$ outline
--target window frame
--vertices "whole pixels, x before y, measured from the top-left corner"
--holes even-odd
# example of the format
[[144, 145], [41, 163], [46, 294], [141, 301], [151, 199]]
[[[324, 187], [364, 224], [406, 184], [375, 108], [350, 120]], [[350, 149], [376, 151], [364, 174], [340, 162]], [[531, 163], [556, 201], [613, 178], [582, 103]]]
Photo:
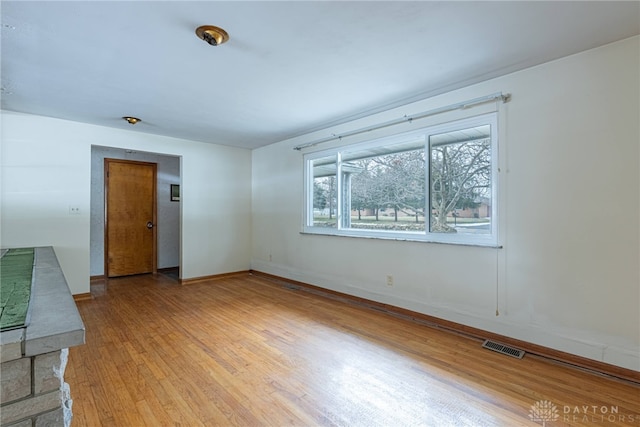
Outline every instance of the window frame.
[[[498, 197], [499, 181], [499, 132], [497, 111], [456, 120], [422, 127], [418, 129], [355, 143], [303, 154], [304, 170], [304, 198], [302, 233], [307, 234], [327, 235], [366, 238], [417, 241], [421, 242], [498, 247], [499, 201]], [[379, 147], [390, 147], [424, 135], [425, 165], [425, 231], [378, 230], [344, 227], [342, 192], [343, 192], [342, 157], [344, 152], [351, 153]], [[432, 209], [431, 182], [431, 147], [430, 136], [479, 126], [490, 125], [491, 186], [490, 233], [484, 234], [451, 233], [431, 232]], [[336, 162], [337, 204], [336, 227], [314, 227], [313, 190], [314, 177], [313, 160], [335, 156]]]

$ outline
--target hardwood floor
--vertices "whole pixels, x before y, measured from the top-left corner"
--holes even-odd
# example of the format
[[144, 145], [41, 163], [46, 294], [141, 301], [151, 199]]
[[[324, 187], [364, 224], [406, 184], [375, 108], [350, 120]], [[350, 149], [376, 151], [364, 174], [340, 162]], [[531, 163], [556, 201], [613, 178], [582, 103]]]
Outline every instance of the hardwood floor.
[[282, 286], [262, 278], [248, 275], [182, 286], [170, 276], [160, 274], [96, 281], [92, 287], [95, 299], [77, 302], [86, 327], [86, 345], [71, 349], [65, 379], [70, 384], [73, 401], [73, 426], [286, 426], [415, 426], [620, 425], [640, 426], [640, 386], [567, 367], [527, 354], [521, 361], [480, 348], [480, 342], [368, 309]]

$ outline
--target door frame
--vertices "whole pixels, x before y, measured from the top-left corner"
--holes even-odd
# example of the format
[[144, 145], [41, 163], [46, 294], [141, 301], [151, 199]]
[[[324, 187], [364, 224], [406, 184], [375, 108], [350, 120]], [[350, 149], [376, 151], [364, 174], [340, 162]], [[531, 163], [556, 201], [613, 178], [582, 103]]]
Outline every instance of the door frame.
[[108, 205], [109, 183], [108, 169], [109, 163], [123, 163], [153, 166], [153, 211], [152, 215], [153, 229], [153, 253], [152, 274], [157, 274], [157, 259], [158, 257], [157, 242], [157, 163], [104, 157], [103, 179], [104, 185], [104, 229], [104, 278], [109, 279], [108, 260], [108, 246], [109, 242], [108, 235]]

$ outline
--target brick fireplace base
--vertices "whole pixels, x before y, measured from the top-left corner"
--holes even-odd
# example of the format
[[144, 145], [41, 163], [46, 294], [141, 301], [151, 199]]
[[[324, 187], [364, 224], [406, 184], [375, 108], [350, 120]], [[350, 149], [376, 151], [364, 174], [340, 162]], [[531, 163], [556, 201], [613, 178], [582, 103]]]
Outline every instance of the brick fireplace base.
[[84, 344], [84, 326], [52, 247], [35, 248], [35, 256], [33, 273], [32, 298], [30, 302], [31, 320], [25, 327], [0, 332], [0, 427], [20, 427], [69, 426], [72, 418], [72, 403], [68, 384], [63, 381], [70, 347]]
[[64, 381], [64, 376], [68, 355], [68, 349], [60, 350], [31, 357], [24, 357], [2, 363], [0, 369], [2, 376], [1, 385], [2, 409], [2, 425], [20, 427], [45, 426], [70, 426], [72, 400], [70, 399], [69, 386]]

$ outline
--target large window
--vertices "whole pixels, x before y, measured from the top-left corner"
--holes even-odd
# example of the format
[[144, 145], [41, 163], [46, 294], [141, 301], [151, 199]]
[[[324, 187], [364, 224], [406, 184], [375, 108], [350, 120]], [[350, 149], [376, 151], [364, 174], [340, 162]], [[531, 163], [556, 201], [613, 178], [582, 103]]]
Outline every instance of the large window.
[[306, 202], [304, 231], [311, 233], [418, 240], [466, 244], [497, 245], [496, 201], [497, 173], [497, 121], [494, 113], [366, 142], [305, 155]]

